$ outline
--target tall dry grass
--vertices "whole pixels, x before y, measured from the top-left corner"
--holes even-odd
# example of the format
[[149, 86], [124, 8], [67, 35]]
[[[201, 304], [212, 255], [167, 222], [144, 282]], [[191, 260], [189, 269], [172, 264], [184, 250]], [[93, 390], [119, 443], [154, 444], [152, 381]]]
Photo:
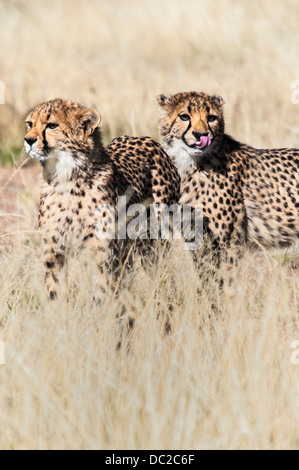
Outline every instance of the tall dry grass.
[[[48, 303], [45, 297], [40, 247], [37, 235], [22, 234], [16, 235], [14, 249], [1, 256], [1, 336], [6, 348], [6, 364], [0, 367], [0, 448], [16, 449], [240, 449], [255, 448], [260, 449], [299, 448], [299, 398], [298, 379], [299, 367], [291, 363], [291, 343], [299, 337], [299, 320], [298, 275], [276, 254], [248, 254], [235, 272], [229, 295], [222, 295], [215, 281], [204, 282], [206, 266], [196, 269], [187, 252], [180, 249], [162, 254], [154, 266], [147, 266], [131, 279], [116, 298], [112, 290], [99, 310], [91, 301], [89, 277], [79, 260], [72, 260], [68, 267], [69, 288], [63, 291], [61, 299], [56, 305]], [[122, 322], [129, 318], [136, 320], [130, 332], [116, 319], [124, 304], [127, 308]], [[71, 288], [73, 280], [78, 281], [75, 294]]]
[[[195, 267], [188, 253], [178, 249], [160, 255], [155, 263], [127, 276], [127, 281], [118, 297], [111, 291], [101, 309], [92, 304], [88, 276], [78, 258], [69, 263], [68, 287], [55, 307], [46, 300], [43, 279], [42, 252], [36, 226], [37, 186], [17, 194], [17, 209], [22, 213], [7, 244], [0, 224], [0, 340], [5, 342], [5, 365], [0, 365], [0, 448], [11, 449], [97, 448], [108, 449], [196, 449], [299, 448], [299, 367], [291, 363], [291, 342], [299, 338], [298, 276], [293, 266], [298, 251], [247, 253], [233, 273], [233, 284], [221, 292], [216, 281], [208, 275], [208, 266]], [[298, 78], [298, 9], [296, 0], [275, 3], [268, 0], [237, 1], [145, 0], [73, 1], [1, 0], [0, 61], [0, 78], [5, 84], [7, 105], [0, 105], [0, 128], [1, 150], [12, 156], [12, 145], [22, 145], [20, 119], [27, 109], [41, 101], [58, 96], [70, 98], [95, 107], [101, 112], [105, 142], [117, 134], [149, 134], [158, 139], [155, 95], [193, 89], [222, 94], [226, 101], [227, 130], [236, 137], [259, 146], [298, 146], [298, 107], [290, 102], [291, 83]], [[129, 333], [116, 318], [125, 304], [125, 318], [135, 318], [134, 329]], [[164, 333], [168, 322], [172, 326], [169, 334]], [[77, 281], [76, 292], [72, 290], [72, 279]]]

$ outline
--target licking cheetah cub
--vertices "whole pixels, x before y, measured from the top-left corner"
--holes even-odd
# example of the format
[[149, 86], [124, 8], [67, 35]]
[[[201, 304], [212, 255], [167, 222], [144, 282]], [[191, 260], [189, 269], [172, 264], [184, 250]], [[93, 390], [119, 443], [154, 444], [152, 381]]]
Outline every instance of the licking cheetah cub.
[[95, 272], [98, 277], [96, 298], [100, 301], [107, 286], [105, 266], [111, 262], [111, 239], [115, 233], [115, 210], [119, 196], [129, 191], [131, 198], [130, 202], [140, 202], [151, 196], [156, 204], [171, 204], [178, 201], [180, 180], [177, 171], [160, 145], [148, 137], [136, 138], [127, 136], [114, 140], [106, 151], [102, 145], [100, 131], [98, 127], [101, 118], [97, 111], [68, 100], [55, 99], [38, 105], [30, 111], [26, 119], [27, 131], [24, 144], [26, 152], [33, 158], [41, 162], [43, 174], [40, 199], [39, 226], [42, 232], [45, 249], [46, 283], [49, 299], [57, 298], [58, 272], [64, 263], [66, 254], [71, 254], [83, 248], [87, 250], [91, 261], [95, 266]]
[[156, 98], [162, 110], [159, 125], [164, 148], [177, 167], [182, 179], [180, 203], [193, 205], [202, 204], [205, 230], [211, 234], [218, 247], [225, 250], [229, 247], [237, 247], [243, 239], [249, 243], [265, 247], [286, 246], [291, 244], [299, 237], [299, 149], [256, 149], [248, 145], [240, 143], [224, 133], [223, 99], [218, 96], [210, 96], [204, 93], [184, 92], [168, 97], [161, 95]]

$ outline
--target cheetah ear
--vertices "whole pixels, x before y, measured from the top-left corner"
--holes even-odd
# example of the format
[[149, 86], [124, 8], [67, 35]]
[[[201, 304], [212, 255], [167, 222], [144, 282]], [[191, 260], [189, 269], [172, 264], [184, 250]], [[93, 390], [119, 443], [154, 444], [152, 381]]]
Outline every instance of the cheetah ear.
[[171, 99], [167, 97], [163, 94], [161, 94], [156, 97], [156, 99], [158, 104], [163, 107], [164, 106], [171, 104]]
[[215, 101], [218, 106], [223, 106], [225, 102], [224, 101], [222, 97], [218, 95], [213, 95], [212, 97], [214, 101]]
[[81, 122], [84, 132], [86, 136], [90, 136], [95, 130], [98, 126], [101, 120], [101, 118], [100, 114], [96, 111], [92, 109], [85, 109], [81, 114]]

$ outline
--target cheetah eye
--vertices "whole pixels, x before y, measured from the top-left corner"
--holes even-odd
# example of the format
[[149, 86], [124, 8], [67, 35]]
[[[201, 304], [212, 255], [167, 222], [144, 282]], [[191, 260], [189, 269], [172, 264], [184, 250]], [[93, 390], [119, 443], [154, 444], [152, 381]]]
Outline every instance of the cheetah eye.
[[179, 116], [182, 121], [186, 121], [190, 120], [190, 116], [188, 114], [184, 113], [180, 114]]
[[27, 125], [29, 129], [31, 129], [33, 124], [31, 121], [26, 121], [26, 125]]
[[216, 121], [217, 120], [217, 116], [213, 115], [209, 115], [208, 118], [208, 122], [212, 122], [211, 123]]
[[46, 127], [46, 129], [50, 129], [53, 130], [57, 128], [58, 126], [58, 124], [56, 123], [48, 123]]

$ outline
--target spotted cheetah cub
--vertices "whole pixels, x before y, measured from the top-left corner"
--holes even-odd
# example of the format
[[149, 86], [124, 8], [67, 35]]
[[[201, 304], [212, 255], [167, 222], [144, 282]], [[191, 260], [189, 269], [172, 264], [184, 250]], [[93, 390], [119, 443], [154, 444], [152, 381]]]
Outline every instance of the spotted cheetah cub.
[[184, 92], [168, 97], [161, 95], [156, 98], [162, 110], [159, 125], [164, 148], [177, 167], [182, 179], [180, 203], [193, 205], [202, 204], [205, 230], [211, 234], [218, 247], [225, 249], [231, 246], [237, 247], [243, 238], [249, 243], [265, 247], [286, 246], [291, 244], [299, 237], [299, 149], [256, 149], [248, 145], [240, 143], [224, 133], [223, 99], [218, 96], [210, 96], [204, 93]]
[[106, 151], [102, 145], [100, 131], [98, 127], [101, 118], [98, 112], [68, 100], [55, 99], [38, 105], [30, 111], [26, 119], [27, 131], [24, 144], [26, 152], [33, 158], [41, 162], [43, 174], [40, 199], [39, 226], [42, 232], [45, 249], [46, 283], [49, 299], [57, 298], [58, 282], [58, 272], [64, 263], [66, 254], [71, 254], [84, 248], [88, 251], [90, 260], [94, 262], [97, 286], [96, 299], [100, 301], [107, 286], [105, 266], [111, 262], [111, 240], [115, 234], [114, 222], [118, 220], [115, 211], [119, 196], [129, 191], [132, 200], [139, 203], [151, 196], [156, 204], [171, 204], [178, 201], [180, 180], [177, 171], [167, 155], [158, 144], [148, 137], [136, 138], [126, 136], [114, 141]]

